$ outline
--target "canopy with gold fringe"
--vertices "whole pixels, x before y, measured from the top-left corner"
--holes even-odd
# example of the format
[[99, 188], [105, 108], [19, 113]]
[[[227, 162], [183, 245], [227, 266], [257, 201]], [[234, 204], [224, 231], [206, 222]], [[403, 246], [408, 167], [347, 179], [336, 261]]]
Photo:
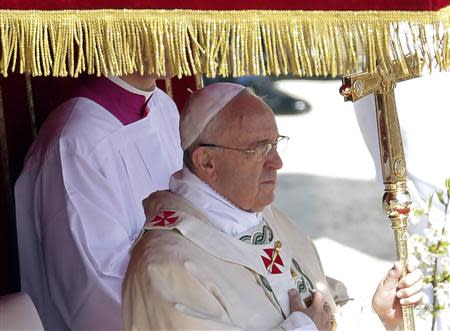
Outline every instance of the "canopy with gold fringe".
[[[377, 62], [386, 68], [394, 61], [400, 61], [404, 73], [416, 71], [425, 64], [428, 70], [448, 70], [450, 66], [450, 0], [424, 1], [381, 1], [363, 2], [355, 0], [299, 1], [288, 0], [280, 1], [258, 0], [236, 1], [168, 0], [142, 1], [99, 0], [95, 1], [59, 0], [36, 1], [32, 0], [3, 0], [0, 11], [0, 73], [5, 76], [10, 72], [30, 73], [34, 76], [77, 76], [82, 73], [121, 75], [137, 71], [165, 75], [169, 63], [176, 76], [202, 74], [209, 77], [220, 76], [263, 75], [336, 76], [358, 71], [375, 71]], [[413, 69], [406, 59], [411, 56], [415, 58]]]

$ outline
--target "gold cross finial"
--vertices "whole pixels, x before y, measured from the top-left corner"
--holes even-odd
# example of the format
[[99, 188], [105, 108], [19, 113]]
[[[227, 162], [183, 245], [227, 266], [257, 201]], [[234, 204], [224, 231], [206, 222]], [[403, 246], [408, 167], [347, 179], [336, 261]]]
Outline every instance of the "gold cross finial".
[[404, 74], [400, 66], [394, 67], [388, 70], [377, 66], [377, 73], [362, 73], [345, 76], [342, 79], [343, 83], [340, 89], [340, 93], [344, 98], [345, 101], [356, 101], [365, 96], [373, 93], [380, 94], [386, 94], [392, 92], [398, 82], [414, 78], [419, 77], [420, 73]]

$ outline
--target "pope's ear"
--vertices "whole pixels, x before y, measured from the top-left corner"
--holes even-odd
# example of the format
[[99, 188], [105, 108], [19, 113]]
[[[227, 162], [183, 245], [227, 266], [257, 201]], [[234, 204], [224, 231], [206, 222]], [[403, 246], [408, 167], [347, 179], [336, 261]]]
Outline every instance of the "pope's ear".
[[210, 148], [200, 146], [195, 149], [192, 153], [192, 162], [196, 171], [200, 177], [204, 177], [207, 179], [211, 179], [215, 172], [215, 164], [213, 160], [213, 153]]

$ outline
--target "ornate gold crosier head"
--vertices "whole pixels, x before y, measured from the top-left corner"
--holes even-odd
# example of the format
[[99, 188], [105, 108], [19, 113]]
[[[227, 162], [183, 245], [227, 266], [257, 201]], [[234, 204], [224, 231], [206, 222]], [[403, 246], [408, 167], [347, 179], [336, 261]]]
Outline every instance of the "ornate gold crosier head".
[[[397, 255], [403, 266], [403, 275], [407, 274], [406, 267], [408, 258], [406, 229], [410, 210], [411, 199], [406, 185], [407, 177], [406, 166], [401, 134], [396, 108], [394, 90], [398, 82], [421, 76], [416, 73], [411, 73], [405, 69], [405, 63], [398, 63], [391, 68], [385, 69], [378, 65], [376, 73], [363, 73], [345, 76], [343, 77], [340, 92], [345, 101], [356, 101], [370, 94], [374, 94], [375, 100], [381, 165], [385, 187], [385, 191], [382, 199], [383, 207], [390, 221], [396, 240]], [[415, 330], [414, 322], [413, 307], [403, 307], [403, 329], [408, 331]], [[409, 64], [409, 68], [418, 67]]]

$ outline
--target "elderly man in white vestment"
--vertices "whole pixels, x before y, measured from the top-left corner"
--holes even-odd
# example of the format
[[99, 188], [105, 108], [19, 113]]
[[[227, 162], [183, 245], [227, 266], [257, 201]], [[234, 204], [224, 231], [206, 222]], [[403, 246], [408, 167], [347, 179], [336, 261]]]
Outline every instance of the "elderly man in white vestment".
[[46, 330], [119, 330], [123, 328], [121, 313], [121, 287], [129, 257], [128, 251], [141, 229], [145, 218], [141, 201], [155, 190], [167, 189], [170, 175], [182, 167], [182, 154], [179, 135], [179, 114], [173, 101], [162, 91], [155, 87], [155, 77], [136, 74], [120, 77], [87, 77], [80, 88], [72, 93], [73, 97], [53, 111], [46, 120], [28, 154], [23, 171], [16, 184], [15, 192], [22, 290], [27, 292], [33, 300]]
[[182, 114], [180, 129], [182, 145], [185, 155], [185, 167], [170, 178], [170, 190], [153, 193], [144, 203], [147, 220], [141, 235], [134, 246], [122, 290], [124, 324], [127, 330], [217, 329], [286, 330], [331, 330], [337, 328], [343, 330], [356, 330], [383, 329], [380, 319], [388, 330], [394, 330], [402, 325], [401, 304], [416, 304], [422, 297], [422, 273], [413, 268], [400, 280], [401, 269], [397, 262], [380, 284], [373, 298], [373, 307], [379, 318], [370, 311], [361, 313], [361, 307], [349, 299], [343, 284], [325, 276], [317, 253], [310, 239], [295, 226], [287, 216], [272, 206], [278, 169], [283, 165], [278, 153], [288, 138], [279, 135], [273, 113], [269, 107], [249, 90], [237, 84], [216, 83], [192, 94]]

